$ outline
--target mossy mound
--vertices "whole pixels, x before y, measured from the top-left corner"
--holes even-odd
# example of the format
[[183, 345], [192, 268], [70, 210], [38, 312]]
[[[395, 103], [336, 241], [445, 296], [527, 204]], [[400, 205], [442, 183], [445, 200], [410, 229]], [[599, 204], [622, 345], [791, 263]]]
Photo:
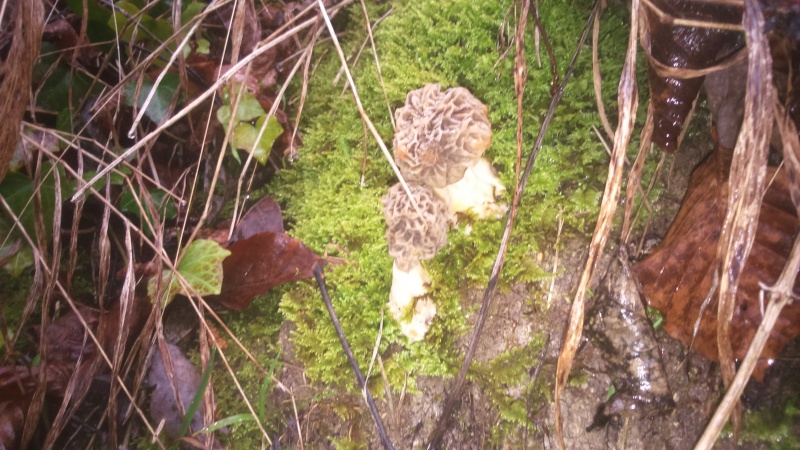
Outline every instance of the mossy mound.
[[[304, 143], [299, 160], [291, 169], [282, 171], [266, 190], [282, 204], [292, 234], [319, 253], [345, 260], [326, 268], [326, 281], [344, 332], [362, 369], [367, 369], [376, 343], [392, 390], [414, 389], [415, 378], [422, 375], [453, 376], [462, 361], [455, 341], [466, 333], [468, 311], [461, 307], [464, 292], [485, 287], [506, 220], [476, 221], [462, 217], [458, 229], [450, 232], [448, 246], [425, 265], [433, 279], [432, 293], [439, 311], [424, 341], [410, 344], [385, 309], [391, 282], [392, 260], [388, 254], [380, 199], [396, 180], [383, 154], [363, 125], [349, 89], [343, 92], [344, 73], [337, 78], [341, 65], [333, 46], [325, 43], [315, 50], [315, 67], [310, 80], [300, 128]], [[351, 70], [365, 110], [390, 150], [393, 136], [390, 113], [403, 104], [408, 91], [439, 82], [443, 87], [464, 86], [488, 106], [494, 142], [485, 155], [493, 164], [507, 188], [514, 186], [516, 109], [513, 75], [513, 14], [510, 1], [426, 0], [368, 4], [371, 21], [393, 9], [373, 32], [383, 75], [382, 85], [369, 44]], [[532, 172], [514, 229], [500, 288], [507, 289], [514, 283], [529, 283], [551, 276], [535, 262], [546, 238], [554, 240], [559, 216], [564, 219], [565, 233], [583, 235], [591, 232], [605, 180], [607, 154], [591, 127], [600, 127], [592, 90], [591, 51], [585, 47]], [[303, 283], [286, 291], [281, 300], [280, 313], [298, 326], [292, 335], [296, 353], [310, 379], [336, 389], [355, 390], [354, 379], [315, 284]], [[589, 1], [552, 0], [541, 4], [541, 19], [548, 32], [560, 73], [567, 68], [592, 5]], [[550, 100], [553, 80], [545, 48], [541, 46], [542, 67], [537, 67], [531, 22], [526, 40], [529, 74], [525, 98], [524, 153], [529, 153]], [[600, 45], [606, 104], [613, 104], [627, 38], [626, 10], [604, 14]], [[355, 55], [366, 38], [364, 17], [357, 5], [336, 20], [347, 27], [340, 40], [346, 55]], [[539, 351], [522, 351], [532, 362]], [[383, 388], [375, 385], [372, 394], [382, 396]], [[515, 363], [526, 360], [515, 351]], [[381, 376], [372, 376], [373, 383], [381, 383]], [[506, 192], [505, 202], [510, 203], [512, 193]], [[523, 370], [511, 370], [516, 378]], [[524, 417], [516, 409], [510, 415]]]

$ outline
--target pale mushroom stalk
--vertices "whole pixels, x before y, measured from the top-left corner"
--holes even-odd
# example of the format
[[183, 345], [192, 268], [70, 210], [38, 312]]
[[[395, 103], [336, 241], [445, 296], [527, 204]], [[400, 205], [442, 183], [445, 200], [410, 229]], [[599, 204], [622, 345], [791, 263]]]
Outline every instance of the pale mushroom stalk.
[[462, 212], [475, 214], [479, 218], [500, 217], [506, 212], [507, 206], [497, 203], [496, 196], [505, 189], [488, 160], [481, 157], [491, 143], [491, 125], [488, 119], [488, 108], [464, 88], [458, 87], [441, 91], [438, 84], [430, 84], [418, 90], [412, 91], [407, 95], [406, 104], [395, 112], [397, 126], [393, 143], [396, 163], [406, 180], [432, 187], [438, 196], [447, 203], [450, 215]]
[[387, 223], [386, 235], [390, 255], [395, 258], [393, 266], [393, 277], [388, 306], [392, 315], [400, 324], [402, 332], [412, 341], [421, 340], [425, 335], [436, 313], [436, 307], [427, 296], [431, 280], [420, 262], [432, 258], [446, 244], [448, 227], [447, 207], [433, 192], [429, 187], [411, 183], [407, 184], [422, 214], [421, 216], [412, 205], [409, 197], [400, 184], [396, 184], [383, 199], [385, 219]]
[[474, 165], [466, 169], [463, 178], [455, 183], [447, 185], [442, 188], [434, 188], [434, 192], [448, 204], [450, 215], [462, 212], [475, 214], [479, 218], [501, 218], [507, 211], [507, 204], [497, 203], [496, 198], [505, 188], [495, 172], [489, 161], [482, 157]]

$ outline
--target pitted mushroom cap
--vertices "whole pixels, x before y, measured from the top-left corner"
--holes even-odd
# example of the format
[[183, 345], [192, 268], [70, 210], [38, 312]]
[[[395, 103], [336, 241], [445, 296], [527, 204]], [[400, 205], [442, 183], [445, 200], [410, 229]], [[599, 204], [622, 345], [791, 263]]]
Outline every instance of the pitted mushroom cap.
[[393, 143], [395, 160], [406, 181], [421, 183], [434, 187], [440, 188], [458, 181], [463, 177], [465, 170], [477, 161], [491, 144], [491, 125], [488, 119], [488, 108], [464, 88], [458, 87], [441, 91], [439, 84], [429, 84], [422, 88], [408, 93], [405, 105], [395, 111], [396, 129]]
[[387, 226], [386, 236], [390, 255], [395, 258], [398, 268], [403, 271], [408, 271], [416, 262], [433, 258], [438, 251], [446, 245], [449, 225], [447, 207], [444, 202], [437, 197], [430, 188], [426, 186], [409, 183], [408, 186], [416, 201], [422, 216], [416, 211], [402, 185], [398, 183], [393, 186], [382, 200], [384, 207], [383, 211]]

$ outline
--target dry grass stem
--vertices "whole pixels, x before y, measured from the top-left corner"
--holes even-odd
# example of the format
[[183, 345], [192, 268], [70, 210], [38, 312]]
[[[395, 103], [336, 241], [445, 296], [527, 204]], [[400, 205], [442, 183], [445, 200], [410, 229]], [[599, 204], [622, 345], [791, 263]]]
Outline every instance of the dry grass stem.
[[602, 77], [600, 72], [599, 55], [599, 42], [600, 20], [602, 10], [605, 9], [605, 3], [602, 3], [600, 14], [596, 15], [593, 27], [592, 36], [592, 59], [593, 79], [594, 93], [599, 117], [607, 136], [613, 141], [614, 137], [614, 131], [609, 121], [606, 113], [602, 95]]
[[[626, 150], [634, 128], [638, 99], [636, 84], [636, 58], [638, 26], [631, 26], [628, 45], [620, 82], [618, 98], [620, 115], [614, 141], [614, 147], [609, 167], [609, 173], [596, 226], [589, 249], [589, 254], [571, 308], [566, 333], [557, 364], [554, 401], [555, 411], [556, 438], [560, 449], [566, 449], [563, 436], [563, 424], [561, 416], [561, 397], [568, 380], [575, 354], [580, 343], [584, 318], [584, 310], [585, 296], [594, 274], [595, 266], [604, 248], [611, 228], [619, 197]], [[633, 0], [631, 7], [631, 24], [637, 24], [639, 19], [639, 0]]]
[[[741, 268], [749, 255], [754, 240], [762, 198], [766, 188], [767, 157], [773, 122], [772, 114], [774, 89], [772, 85], [772, 62], [768, 42], [763, 32], [764, 23], [762, 13], [756, 1], [746, 0], [743, 20], [748, 52], [748, 77], [746, 89], [743, 124], [734, 151], [731, 165], [727, 198], [727, 211], [718, 246], [717, 254], [721, 261], [719, 295], [717, 318], [717, 336], [720, 364], [726, 387], [730, 386], [735, 374], [734, 358], [730, 341], [730, 323], [733, 315]], [[734, 437], [739, 433], [739, 407], [734, 417]]]

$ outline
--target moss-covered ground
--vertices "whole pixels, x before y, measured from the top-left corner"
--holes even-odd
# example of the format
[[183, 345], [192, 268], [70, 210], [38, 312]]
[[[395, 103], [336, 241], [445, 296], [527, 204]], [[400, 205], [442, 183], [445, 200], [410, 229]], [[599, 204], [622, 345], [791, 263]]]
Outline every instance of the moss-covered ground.
[[[326, 281], [344, 332], [362, 369], [368, 367], [376, 340], [391, 391], [414, 391], [416, 378], [423, 375], [450, 377], [458, 371], [462, 357], [455, 343], [468, 332], [467, 317], [475, 307], [464, 308], [464, 292], [485, 287], [506, 220], [477, 221], [462, 216], [458, 228], [450, 232], [448, 246], [426, 266], [433, 279], [432, 292], [439, 311], [425, 340], [411, 345], [385, 311], [391, 279], [392, 261], [387, 252], [380, 199], [397, 180], [375, 141], [365, 130], [349, 90], [343, 91], [344, 76], [336, 77], [342, 65], [330, 43], [317, 46], [300, 128], [304, 142], [298, 163], [281, 173], [265, 190], [282, 204], [290, 233], [319, 253], [342, 258], [345, 263], [326, 267]], [[339, 36], [364, 107], [389, 149], [393, 136], [389, 114], [404, 103], [406, 93], [430, 83], [465, 87], [488, 106], [494, 141], [485, 156], [493, 163], [506, 187], [514, 186], [516, 107], [513, 76], [513, 47], [508, 51], [515, 27], [512, 1], [424, 1], [367, 2], [371, 22], [390, 11], [373, 33], [383, 76], [381, 83], [369, 44], [355, 64], [352, 59], [366, 38], [365, 19], [358, 4], [341, 14], [334, 22], [344, 32]], [[583, 49], [532, 173], [522, 201], [501, 282], [500, 290], [549, 278], [548, 268], [538, 266], [537, 255], [548, 240], [555, 241], [558, 219], [563, 218], [565, 235], [584, 235], [592, 231], [606, 175], [607, 153], [592, 128], [601, 128], [592, 91], [591, 48]], [[280, 299], [272, 295], [255, 303], [244, 315], [227, 317], [246, 345], [258, 345], [267, 361], [276, 351], [263, 342], [274, 342], [276, 324], [285, 319], [297, 324], [292, 337], [296, 353], [310, 381], [337, 392], [355, 391], [354, 380], [316, 286], [308, 282], [285, 288]], [[593, 3], [583, 0], [551, 0], [541, 3], [540, 17], [551, 42], [560, 75], [564, 74]], [[535, 363], [544, 339], [537, 338], [526, 346], [506, 352], [493, 361], [476, 367], [477, 377], [496, 384], [496, 404], [504, 421], [520, 424], [528, 420], [520, 406], [503, 400], [504, 386], [515, 384]], [[550, 101], [553, 81], [545, 47], [541, 44], [542, 67], [537, 66], [531, 22], [525, 44], [529, 70], [524, 102], [524, 158], [530, 150]], [[625, 8], [604, 12], [600, 37], [600, 55], [606, 104], [614, 105], [628, 28]], [[263, 377], [243, 367], [245, 385], [258, 386]], [[380, 398], [384, 392], [380, 375], [372, 377], [372, 393]], [[260, 313], [271, 317], [253, 322]], [[251, 324], [269, 321], [262, 329]], [[612, 121], [616, 111], [608, 106]], [[504, 201], [512, 200], [507, 190]]]

